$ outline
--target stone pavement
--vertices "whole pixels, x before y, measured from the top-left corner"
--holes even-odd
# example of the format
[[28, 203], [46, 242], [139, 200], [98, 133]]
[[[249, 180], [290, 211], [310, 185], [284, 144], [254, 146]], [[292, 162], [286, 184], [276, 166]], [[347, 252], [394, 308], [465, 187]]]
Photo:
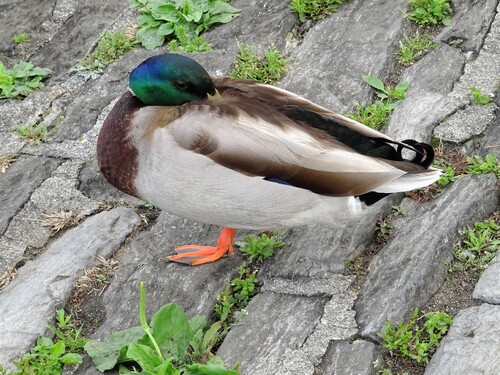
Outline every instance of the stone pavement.
[[[9, 273], [15, 278], [0, 294], [0, 363], [7, 364], [30, 348], [38, 335], [47, 334], [46, 324], [52, 322], [55, 309], [65, 307], [78, 276], [97, 263], [96, 256], [113, 257], [120, 262], [116, 277], [100, 299], [103, 319], [94, 337], [105, 338], [112, 332], [137, 325], [138, 282], [144, 281], [149, 292], [149, 314], [168, 302], [177, 302], [191, 315], [211, 313], [215, 299], [227, 285], [242, 260], [240, 254], [206, 266], [190, 268], [162, 261], [176, 245], [187, 243], [209, 243], [216, 240], [219, 228], [177, 218], [163, 212], [151, 226], [144, 226], [138, 201], [120, 193], [104, 181], [97, 168], [95, 144], [101, 124], [116, 99], [127, 89], [127, 73], [146, 57], [166, 51], [132, 50], [98, 78], [70, 69], [94, 47], [103, 31], [123, 28], [136, 20], [126, 1], [29, 0], [0, 2], [0, 58], [8, 67], [21, 58], [54, 70], [45, 87], [22, 101], [0, 100], [0, 155], [17, 155], [17, 159], [0, 177], [0, 276]], [[420, 204], [398, 195], [381, 201], [355, 226], [333, 228], [316, 225], [290, 229], [282, 235], [286, 246], [264, 264], [258, 275], [264, 286], [247, 307], [248, 316], [230, 331], [217, 353], [230, 364], [240, 363], [241, 374], [374, 374], [373, 362], [382, 356], [378, 335], [387, 319], [394, 323], [408, 317], [415, 307], [424, 307], [448, 276], [444, 261], [450, 258], [461, 228], [498, 211], [497, 179], [492, 174], [459, 178], [434, 199]], [[238, 0], [231, 3], [242, 11], [240, 17], [203, 35], [214, 46], [214, 51], [192, 55], [213, 75], [227, 74], [237, 52], [237, 41], [264, 47], [272, 43], [288, 53], [292, 68], [278, 85], [340, 113], [351, 111], [357, 102], [366, 103], [373, 95], [360, 76], [368, 74], [385, 79], [394, 74], [394, 62], [400, 39], [412, 26], [402, 17], [403, 0], [352, 0], [334, 14], [312, 26], [300, 42], [289, 36], [296, 22], [286, 0]], [[429, 141], [432, 135], [459, 145], [468, 154], [494, 154], [499, 158], [500, 120], [500, 21], [498, 0], [455, 0], [453, 22], [433, 39], [439, 46], [401, 74], [410, 84], [408, 96], [395, 110], [386, 133], [397, 138]], [[426, 370], [426, 374], [497, 374], [500, 367], [500, 254], [483, 274], [473, 293], [477, 305], [461, 310]], [[399, 202], [407, 213], [394, 222], [394, 236], [370, 262], [369, 273], [359, 291], [352, 286], [354, 277], [344, 275], [345, 262], [363, 253], [373, 240], [373, 228], [378, 217]], [[11, 132], [12, 125], [38, 121], [58, 129], [49, 142], [30, 146]], [[67, 210], [83, 219], [80, 224], [57, 234], [43, 225], [43, 215]], [[490, 105], [478, 106], [471, 103], [470, 86], [497, 97]], [[12, 36], [27, 31], [31, 40], [13, 49]], [[99, 373], [86, 361], [75, 373], [92, 374]], [[105, 212], [103, 201], [115, 207]]]

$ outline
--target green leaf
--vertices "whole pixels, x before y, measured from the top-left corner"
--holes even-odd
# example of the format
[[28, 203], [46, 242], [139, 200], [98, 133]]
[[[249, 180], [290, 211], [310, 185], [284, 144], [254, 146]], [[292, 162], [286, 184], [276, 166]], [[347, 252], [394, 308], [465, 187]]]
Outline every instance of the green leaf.
[[374, 88], [383, 92], [385, 91], [385, 87], [383, 82], [378, 78], [373, 76], [363, 75], [362, 78], [364, 81]]
[[15, 98], [19, 99], [31, 93], [34, 89], [43, 87], [41, 80], [51, 73], [50, 69], [34, 67], [32, 63], [23, 61], [16, 64], [11, 69], [7, 69], [4, 64], [0, 60], [0, 98]]
[[161, 350], [162, 354], [166, 357], [172, 356], [182, 360], [187, 354], [187, 350], [190, 340], [193, 338], [194, 334], [186, 314], [178, 305], [172, 303], [164, 306], [154, 315], [151, 321], [151, 327], [153, 331], [153, 336]]
[[227, 14], [219, 14], [211, 16], [208, 20], [203, 26], [206, 29], [210, 26], [214, 24], [219, 24], [217, 23], [223, 24], [231, 22], [234, 19], [238, 17], [238, 15], [236, 14], [229, 14], [225, 13]]
[[170, 358], [152, 372], [156, 375], [180, 375], [181, 373], [182, 372], [177, 369], [176, 369], [172, 363], [170, 363]]
[[151, 50], [155, 48], [163, 45], [165, 37], [158, 33], [158, 27], [146, 27], [142, 28], [137, 32], [136, 37], [142, 44], [145, 49]]
[[57, 358], [61, 356], [65, 351], [65, 345], [63, 341], [59, 341], [53, 345], [50, 351], [50, 355]]
[[[165, 41], [165, 36], [174, 34], [177, 40], [175, 46], [177, 50], [186, 52], [208, 50], [210, 45], [194, 39], [202, 32], [210, 27], [213, 23], [226, 23], [237, 17], [240, 11], [227, 3], [227, 1], [213, 0], [171, 0], [168, 2], [161, 0], [134, 0], [132, 6], [136, 6], [138, 1], [145, 6], [139, 7], [138, 11], [141, 15], [138, 20], [139, 30], [137, 34], [137, 38], [143, 45], [146, 49], [152, 49], [162, 45]], [[172, 23], [172, 25], [163, 27], [163, 23]], [[156, 36], [150, 29], [158, 30]]]
[[209, 329], [206, 332], [204, 336], [202, 346], [207, 350], [205, 351], [210, 352], [213, 346], [214, 346], [218, 339], [219, 335], [219, 329], [221, 328], [222, 322], [218, 321], [214, 323], [213, 323]]
[[157, 31], [158, 36], [159, 35], [166, 36], [173, 34], [171, 33], [174, 33], [175, 28], [174, 23], [170, 22], [166, 23], [164, 23], [160, 25]]
[[400, 100], [404, 100], [406, 97], [406, 93], [408, 89], [409, 85], [409, 84], [407, 81], [403, 81], [399, 83], [398, 84], [395, 89], [394, 92], [395, 97]]
[[133, 360], [139, 364], [143, 370], [153, 370], [164, 362], [157, 356], [153, 349], [148, 346], [140, 344], [133, 342], [128, 347], [127, 354], [126, 354], [128, 358]]
[[[147, 322], [146, 313], [146, 293], [144, 283], [142, 280], [139, 285], [140, 287], [139, 315], [139, 318], [142, 328], [146, 334], [147, 340], [156, 351], [157, 356], [163, 361], [162, 353], [156, 341], [151, 332], [151, 330]], [[146, 339], [142, 339], [143, 342]]]
[[193, 332], [197, 332], [198, 330], [202, 330], [206, 328], [207, 324], [207, 320], [206, 317], [197, 315], [199, 316], [197, 316], [193, 317], [190, 321], [191, 329], [192, 327]]
[[203, 346], [202, 347], [203, 339], [203, 330], [199, 329], [201, 330], [196, 331], [196, 332], [191, 340], [190, 339], [190, 344], [192, 351], [191, 355], [193, 358], [200, 357], [206, 352]]
[[82, 358], [79, 354], [75, 353], [68, 353], [66, 354], [60, 358], [60, 362], [64, 364], [74, 365], [75, 364], [81, 364], [82, 362]]
[[52, 347], [54, 345], [53, 341], [49, 338], [41, 336], [37, 339], [36, 344], [38, 346]]
[[208, 364], [201, 364], [195, 363], [188, 367], [184, 374], [187, 375], [239, 375], [237, 371], [233, 370], [226, 370], [223, 366]]
[[442, 25], [449, 26], [452, 24], [452, 23], [450, 18], [443, 18], [442, 23], [444, 24]]
[[111, 334], [107, 341], [103, 342], [91, 340], [84, 347], [85, 351], [89, 354], [98, 370], [102, 372], [111, 369], [116, 366], [116, 364], [125, 360], [126, 356], [126, 351], [129, 344], [136, 341], [144, 336], [144, 332], [142, 327], [134, 327]]

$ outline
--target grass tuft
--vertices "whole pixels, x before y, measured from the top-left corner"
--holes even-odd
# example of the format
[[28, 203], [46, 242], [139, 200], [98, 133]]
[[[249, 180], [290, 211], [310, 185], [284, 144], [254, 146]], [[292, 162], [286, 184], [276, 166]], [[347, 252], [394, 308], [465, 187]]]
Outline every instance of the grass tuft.
[[278, 51], [274, 45], [271, 45], [268, 50], [262, 53], [254, 46], [240, 43], [239, 45], [239, 49], [234, 66], [230, 74], [231, 77], [236, 78], [241, 78], [255, 80], [262, 83], [272, 84], [278, 82], [287, 67], [288, 63], [282, 54]]
[[420, 363], [427, 363], [435, 350], [446, 333], [453, 320], [451, 316], [443, 312], [430, 312], [420, 316], [416, 308], [412, 314], [409, 323], [400, 322], [393, 326], [387, 321], [383, 332], [378, 334], [385, 342], [384, 347], [401, 355], [412, 359]]
[[338, 5], [342, 4], [345, 0], [290, 0], [290, 9], [294, 12], [298, 13], [299, 18], [300, 22], [304, 23], [308, 20], [317, 21], [324, 18], [330, 14], [336, 12], [338, 9]]
[[139, 42], [135, 40], [135, 36], [122, 30], [115, 32], [107, 32], [102, 35], [94, 51], [88, 55], [85, 59], [79, 62], [76, 67], [77, 70], [86, 70], [98, 74], [102, 73], [104, 69], [112, 64], [130, 50]]

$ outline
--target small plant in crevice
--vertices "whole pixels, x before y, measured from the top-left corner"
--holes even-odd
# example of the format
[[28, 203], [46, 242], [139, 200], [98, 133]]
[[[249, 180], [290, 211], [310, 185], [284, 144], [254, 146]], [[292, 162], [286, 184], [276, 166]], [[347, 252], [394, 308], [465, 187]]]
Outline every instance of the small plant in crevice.
[[442, 339], [448, 330], [453, 320], [451, 316], [444, 312], [430, 312], [419, 316], [418, 309], [415, 309], [412, 314], [408, 323], [400, 322], [393, 326], [390, 322], [386, 321], [385, 328], [379, 335], [385, 343], [384, 347], [397, 354], [413, 359], [419, 363], [427, 363]]
[[189, 320], [184, 310], [174, 303], [170, 303], [163, 306], [156, 312], [148, 324], [146, 316], [146, 296], [143, 281], [140, 286], [139, 318], [140, 326], [131, 328], [111, 334], [106, 342], [90, 340], [85, 346], [85, 350], [89, 354], [98, 370], [103, 372], [119, 366], [119, 374], [134, 374], [138, 373], [152, 375], [189, 375], [202, 374], [238, 375], [238, 371], [225, 369], [222, 359], [211, 353], [220, 333], [221, 323], [216, 321], [209, 328], [206, 317], [196, 316]]
[[397, 373], [393, 373], [391, 369], [384, 366], [384, 362], [379, 359], [377, 359], [373, 364], [374, 369], [376, 370], [376, 374], [379, 375], [409, 375], [409, 373], [407, 372]]
[[399, 63], [405, 66], [408, 66], [414, 63], [416, 59], [422, 56], [431, 48], [435, 48], [438, 46], [433, 43], [431, 38], [426, 34], [421, 34], [417, 31], [413, 37], [411, 37], [405, 34], [402, 41], [399, 42], [400, 48], [397, 59]]
[[78, 63], [75, 68], [77, 70], [86, 70], [96, 74], [102, 73], [104, 69], [112, 64], [135, 46], [138, 42], [133, 35], [122, 30], [114, 32], [105, 32], [100, 38], [94, 51], [90, 53], [87, 57]]
[[338, 9], [338, 5], [342, 4], [346, 0], [290, 0], [290, 9], [294, 12], [298, 13], [299, 20], [303, 23], [308, 20], [317, 21], [324, 18], [330, 14], [336, 12]]
[[388, 102], [392, 102], [395, 100], [404, 100], [406, 97], [406, 93], [409, 86], [408, 81], [403, 81], [399, 83], [394, 87], [390, 86], [385, 86], [383, 82], [379, 78], [372, 76], [364, 75], [366, 76], [362, 76], [362, 79], [376, 90], [376, 94], [379, 99]]
[[451, 4], [451, 0], [408, 0], [409, 11], [405, 12], [405, 17], [421, 26], [434, 25], [441, 23], [446, 26], [451, 25], [451, 19], [449, 18], [452, 12]]
[[448, 268], [450, 272], [472, 269], [478, 271], [482, 271], [487, 268], [489, 263], [496, 255], [500, 246], [500, 223], [492, 217], [488, 219], [474, 223], [472, 226], [468, 226], [458, 232], [463, 236], [462, 242], [456, 246], [453, 252], [454, 257], [458, 261]]
[[212, 50], [212, 45], [204, 41], [202, 37], [198, 36], [194, 37], [189, 37], [182, 28], [180, 29], [176, 37], [176, 39], [172, 39], [169, 43], [170, 51], [174, 53], [188, 53], [208, 51]]
[[390, 117], [395, 107], [392, 103], [387, 104], [381, 101], [377, 101], [366, 106], [365, 106], [360, 103], [356, 103], [356, 112], [346, 114], [346, 116], [355, 120], [367, 126], [376, 130], [379, 130], [383, 127], [389, 124]]
[[16, 44], [21, 44], [27, 42], [28, 40], [29, 39], [27, 34], [25, 33], [18, 33], [20, 34], [16, 34], [13, 38], [13, 42]]
[[18, 136], [26, 139], [29, 143], [33, 145], [37, 145], [41, 143], [48, 142], [51, 135], [55, 133], [56, 129], [49, 131], [46, 126], [44, 122], [36, 123], [34, 120], [25, 125], [14, 125], [11, 130]]
[[130, 8], [136, 8], [139, 13], [137, 39], [145, 48], [150, 50], [162, 46], [167, 38], [178, 40], [171, 47], [177, 50], [182, 50], [186, 52], [199, 52], [211, 49], [210, 45], [201, 39], [200, 34], [214, 25], [228, 23], [239, 16], [240, 11], [229, 4], [227, 0], [172, 0], [168, 1], [162, 0], [131, 0]]
[[241, 78], [255, 80], [262, 83], [272, 84], [278, 82], [287, 68], [288, 62], [282, 54], [278, 51], [274, 45], [269, 46], [267, 50], [263, 52], [258, 51], [257, 47], [241, 43], [238, 44], [239, 50], [236, 57], [236, 61], [229, 75], [234, 78]]
[[500, 179], [500, 161], [492, 154], [487, 154], [484, 159], [479, 156], [470, 156], [466, 158], [468, 165], [465, 170], [467, 174], [472, 174], [472, 175], [493, 173]]
[[107, 259], [101, 256], [97, 256], [98, 265], [84, 270], [84, 274], [78, 278], [75, 286], [75, 290], [78, 294], [83, 293], [89, 295], [91, 294], [100, 296], [110, 284], [112, 280], [115, 276], [115, 272], [118, 268], [118, 261], [112, 258]]
[[375, 232], [377, 242], [380, 244], [386, 243], [391, 237], [394, 227], [392, 224], [390, 219], [379, 216], [377, 219], [374, 229], [374, 234]]
[[476, 104], [483, 105], [487, 105], [487, 104], [491, 103], [492, 99], [490, 96], [482, 93], [481, 90], [474, 86], [472, 86], [471, 89], [471, 95], [473, 100]]
[[[83, 363], [81, 355], [75, 352], [80, 351], [88, 340], [80, 336], [81, 329], [72, 324], [70, 316], [65, 315], [64, 310], [57, 310], [56, 315], [56, 325], [47, 327], [56, 335], [55, 340], [42, 336], [37, 339], [34, 347], [13, 364], [18, 368], [11, 372], [3, 372], [9, 375], [26, 375], [30, 374], [53, 375], [57, 375], [62, 374], [64, 365], [71, 365]], [[0, 374], [2, 374], [2, 366], [0, 366]]]
[[445, 165], [443, 168], [443, 172], [439, 179], [436, 182], [438, 186], [443, 187], [447, 186], [447, 185], [455, 180], [455, 169], [450, 165]]
[[81, 350], [88, 341], [89, 340], [81, 335], [82, 327], [78, 327], [72, 323], [70, 315], [66, 315], [64, 309], [56, 310], [56, 320], [54, 326], [48, 325], [48, 329], [56, 336], [59, 341], [63, 342], [68, 351], [72, 352]]
[[406, 98], [406, 94], [409, 84], [405, 80], [394, 87], [385, 85], [379, 78], [366, 75], [361, 78], [373, 88], [376, 90], [375, 93], [378, 98], [378, 100], [366, 106], [359, 103], [357, 105], [357, 112], [347, 114], [345, 115], [376, 130], [380, 130], [384, 126], [388, 125], [391, 114], [397, 105], [396, 101], [404, 100]]
[[277, 238], [278, 233], [272, 237], [266, 234], [245, 236], [243, 242], [236, 242], [247, 259], [238, 269], [239, 276], [231, 280], [229, 286], [221, 293], [217, 299], [214, 311], [215, 318], [221, 321], [223, 329], [223, 335], [225, 335], [232, 325], [238, 322], [241, 317], [246, 314], [245, 308], [249, 302], [250, 298], [257, 294], [259, 289], [259, 282], [256, 276], [260, 266], [265, 260], [273, 255], [275, 250], [284, 245], [283, 241]]
[[55, 375], [62, 374], [64, 365], [78, 364], [82, 363], [82, 359], [80, 355], [76, 353], [67, 352], [65, 345], [62, 341], [53, 342], [50, 338], [44, 337], [39, 337], [36, 342], [36, 345], [27, 353], [16, 362], [14, 363], [17, 369], [9, 373], [9, 375], [42, 374], [46, 374]]
[[394, 205], [391, 207], [390, 214], [393, 217], [398, 217], [403, 216], [406, 214], [405, 209], [402, 205]]
[[364, 263], [364, 260], [362, 256], [360, 256], [353, 259], [348, 259], [344, 261], [344, 274], [349, 275], [354, 275], [358, 277], [362, 277], [367, 276], [368, 272]]
[[21, 99], [27, 96], [32, 92], [37, 89], [44, 87], [44, 85], [41, 81], [46, 78], [52, 73], [50, 69], [46, 68], [35, 67], [32, 63], [24, 61], [17, 63], [10, 69], [5, 66], [0, 59], [0, 99], [8, 98]]
[[391, 239], [394, 229], [393, 223], [395, 219], [403, 216], [406, 214], [403, 206], [399, 205], [392, 205], [389, 215], [384, 217], [380, 215], [377, 217], [375, 225], [373, 229], [376, 237], [376, 241], [379, 246], [384, 245], [387, 241]]
[[425, 188], [410, 192], [404, 193], [408, 196], [419, 201], [426, 201], [435, 197], [442, 189], [463, 176], [469, 174], [478, 174], [493, 173], [500, 177], [500, 166], [499, 162], [494, 155], [488, 154], [484, 159], [479, 156], [466, 156], [457, 148], [444, 153], [442, 144], [438, 144], [435, 148], [435, 157], [433, 165], [434, 166], [444, 171], [437, 183], [429, 186]]
[[281, 247], [285, 244], [277, 236], [281, 233], [279, 232], [274, 235], [268, 236], [265, 232], [259, 236], [252, 234], [254, 235], [245, 236], [243, 241], [235, 243], [239, 246], [241, 251], [245, 254], [247, 258], [247, 262], [251, 263], [251, 264], [255, 263], [258, 265], [268, 258], [274, 255], [274, 250]]

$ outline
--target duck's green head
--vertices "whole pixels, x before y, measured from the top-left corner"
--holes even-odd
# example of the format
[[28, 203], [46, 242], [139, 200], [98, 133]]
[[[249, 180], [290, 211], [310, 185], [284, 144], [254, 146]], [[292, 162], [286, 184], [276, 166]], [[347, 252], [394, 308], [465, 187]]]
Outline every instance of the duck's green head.
[[174, 106], [197, 100], [206, 99], [208, 94], [215, 95], [215, 87], [210, 77], [201, 65], [189, 58], [181, 55], [168, 53], [149, 58], [143, 62], [130, 73], [129, 80], [129, 86], [134, 95], [140, 99], [145, 105], [151, 105]]

